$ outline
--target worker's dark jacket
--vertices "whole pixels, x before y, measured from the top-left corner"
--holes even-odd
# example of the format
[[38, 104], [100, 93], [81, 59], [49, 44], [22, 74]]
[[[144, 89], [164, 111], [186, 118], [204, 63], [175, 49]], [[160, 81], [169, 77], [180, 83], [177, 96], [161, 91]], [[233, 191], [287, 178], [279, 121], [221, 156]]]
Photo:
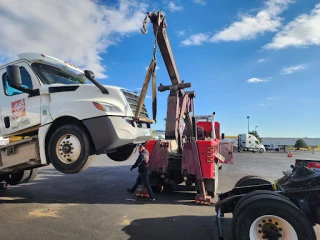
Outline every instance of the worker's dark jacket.
[[149, 170], [149, 151], [146, 149], [144, 149], [139, 155], [139, 156], [135, 163], [135, 164], [131, 167], [134, 168], [138, 167], [138, 172], [145, 172]]

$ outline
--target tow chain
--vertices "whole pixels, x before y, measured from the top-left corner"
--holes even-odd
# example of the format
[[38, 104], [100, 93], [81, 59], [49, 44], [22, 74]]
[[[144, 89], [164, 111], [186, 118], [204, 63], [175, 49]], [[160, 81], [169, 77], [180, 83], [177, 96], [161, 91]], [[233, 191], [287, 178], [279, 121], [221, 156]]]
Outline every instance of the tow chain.
[[[153, 119], [156, 123], [157, 106], [156, 85], [156, 58], [157, 44], [158, 26], [157, 26], [154, 43], [153, 48], [153, 56], [150, 64], [147, 71], [144, 82], [142, 87], [138, 104], [136, 110], [135, 115], [135, 119], [137, 120], [139, 119], [139, 115], [142, 109], [150, 81], [151, 76], [152, 78], [152, 103], [153, 115]], [[142, 33], [145, 34], [148, 32], [146, 27], [147, 23], [147, 20], [149, 16], [149, 12], [148, 12], [143, 22], [143, 26], [141, 30]]]

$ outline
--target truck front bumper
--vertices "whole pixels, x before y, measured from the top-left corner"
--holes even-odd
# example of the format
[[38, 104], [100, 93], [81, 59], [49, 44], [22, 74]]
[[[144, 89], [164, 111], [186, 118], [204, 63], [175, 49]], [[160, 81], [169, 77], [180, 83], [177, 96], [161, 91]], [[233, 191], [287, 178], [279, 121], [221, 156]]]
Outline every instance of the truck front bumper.
[[131, 118], [127, 117], [113, 116], [102, 116], [83, 120], [83, 124], [85, 125], [89, 132], [92, 138], [97, 154], [103, 153], [109, 150], [115, 149], [122, 146], [129, 144], [136, 144], [148, 141], [152, 138], [152, 130], [150, 124], [133, 122]]

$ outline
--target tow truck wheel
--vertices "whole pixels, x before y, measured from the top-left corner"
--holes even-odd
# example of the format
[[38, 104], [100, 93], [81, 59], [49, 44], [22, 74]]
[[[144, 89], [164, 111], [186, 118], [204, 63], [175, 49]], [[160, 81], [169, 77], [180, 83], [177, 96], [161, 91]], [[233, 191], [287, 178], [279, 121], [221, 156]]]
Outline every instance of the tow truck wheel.
[[73, 124], [68, 124], [60, 127], [55, 130], [51, 136], [48, 146], [48, 155], [51, 162], [54, 167], [59, 171], [66, 174], [72, 174], [80, 172], [84, 170], [89, 167], [94, 156], [90, 156], [90, 143], [88, 137], [86, 133], [80, 126]]
[[235, 227], [235, 240], [245, 240], [249, 239], [256, 240], [264, 239], [269, 240], [292, 240], [305, 239], [316, 240], [315, 232], [309, 220], [295, 205], [285, 198], [267, 194], [260, 194], [252, 197], [243, 202], [243, 208], [240, 214], [239, 214], [237, 223]]
[[254, 185], [267, 184], [271, 184], [270, 181], [267, 180], [261, 177], [253, 175], [249, 175], [244, 177], [239, 180], [238, 181], [235, 185], [235, 187], [241, 187]]
[[114, 161], [124, 161], [131, 157], [136, 147], [137, 146], [132, 144], [130, 145], [126, 145], [117, 149], [117, 151], [111, 153], [107, 153], [107, 156]]
[[19, 170], [12, 173], [11, 173], [4, 178], [5, 182], [10, 185], [17, 185], [25, 182], [26, 179], [30, 176], [31, 172], [30, 170]]

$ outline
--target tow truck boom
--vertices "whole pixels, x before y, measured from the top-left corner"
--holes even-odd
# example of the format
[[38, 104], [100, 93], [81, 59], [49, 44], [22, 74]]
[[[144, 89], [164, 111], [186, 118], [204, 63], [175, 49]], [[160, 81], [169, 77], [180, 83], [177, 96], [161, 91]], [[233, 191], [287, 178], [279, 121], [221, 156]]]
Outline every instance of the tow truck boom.
[[166, 30], [167, 25], [163, 11], [158, 11], [158, 13], [152, 12], [148, 12], [143, 24], [143, 28], [142, 33], [147, 34], [146, 25], [148, 16], [153, 26], [154, 34], [168, 72], [172, 85], [168, 86], [161, 85], [157, 88], [161, 92], [168, 90], [170, 90], [170, 94], [168, 98], [168, 103], [166, 123], [165, 136], [166, 140], [176, 140], [178, 144], [178, 152], [182, 154], [182, 134], [181, 127], [183, 119], [185, 124], [185, 138], [188, 142], [192, 137], [196, 137], [195, 124], [194, 116], [191, 117], [190, 113], [194, 111], [194, 103], [193, 99], [195, 96], [195, 92], [185, 92], [184, 89], [191, 87], [191, 83], [185, 83], [181, 80], [175, 61], [170, 44]]

